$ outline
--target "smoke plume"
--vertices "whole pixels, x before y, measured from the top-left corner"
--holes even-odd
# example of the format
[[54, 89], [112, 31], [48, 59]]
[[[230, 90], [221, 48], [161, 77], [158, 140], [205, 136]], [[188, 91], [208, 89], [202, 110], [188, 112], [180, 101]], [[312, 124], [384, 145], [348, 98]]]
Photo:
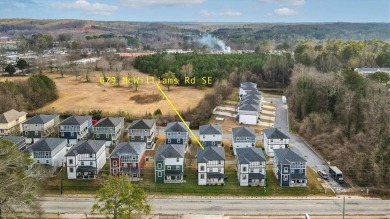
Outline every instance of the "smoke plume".
[[203, 34], [202, 38], [198, 39], [198, 43], [205, 45], [210, 49], [217, 49], [221, 50], [225, 53], [231, 53], [231, 49], [230, 46], [227, 46], [224, 41], [215, 37], [208, 33], [204, 33], [206, 34]]

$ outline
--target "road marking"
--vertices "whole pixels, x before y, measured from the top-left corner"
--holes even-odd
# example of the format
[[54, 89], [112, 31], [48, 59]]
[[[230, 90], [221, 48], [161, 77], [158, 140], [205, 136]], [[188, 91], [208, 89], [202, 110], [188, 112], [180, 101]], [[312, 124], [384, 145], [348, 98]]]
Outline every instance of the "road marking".
[[160, 83], [155, 83], [157, 87], [162, 94], [168, 102], [178, 116], [185, 126], [189, 131], [200, 147], [204, 150], [204, 148], [203, 146], [197, 137], [190, 128], [187, 124], [185, 120], [182, 117], [176, 108], [166, 94], [162, 89], [159, 84]]

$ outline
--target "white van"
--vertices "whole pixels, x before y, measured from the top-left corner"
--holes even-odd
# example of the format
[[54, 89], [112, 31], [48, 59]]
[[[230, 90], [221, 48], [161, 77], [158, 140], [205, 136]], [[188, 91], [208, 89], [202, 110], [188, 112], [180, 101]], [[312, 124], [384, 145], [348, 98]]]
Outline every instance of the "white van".
[[321, 170], [318, 170], [317, 172], [319, 176], [320, 174], [321, 178], [322, 178], [326, 180], [328, 179], [328, 175], [325, 171]]

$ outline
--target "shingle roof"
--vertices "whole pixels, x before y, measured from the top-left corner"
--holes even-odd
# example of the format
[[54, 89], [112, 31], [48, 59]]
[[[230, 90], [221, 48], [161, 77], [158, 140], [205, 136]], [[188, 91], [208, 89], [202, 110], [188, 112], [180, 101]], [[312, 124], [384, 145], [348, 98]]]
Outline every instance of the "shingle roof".
[[257, 87], [257, 84], [252, 82], [242, 82], [240, 85], [240, 87], [250, 86], [255, 87]]
[[80, 125], [84, 123], [86, 121], [90, 119], [92, 119], [92, 117], [90, 116], [72, 116], [70, 117], [69, 117], [61, 122], [60, 125]]
[[290, 139], [287, 135], [280, 130], [276, 128], [271, 128], [273, 129], [268, 129], [264, 130], [264, 133], [268, 139]]
[[103, 118], [98, 121], [94, 126], [97, 127], [115, 127], [122, 122], [124, 122], [124, 117], [109, 117], [107, 118]]
[[131, 123], [128, 128], [129, 129], [149, 129], [153, 127], [153, 126], [156, 122], [156, 120], [152, 119], [142, 119], [140, 120], [136, 120]]
[[251, 127], [234, 127], [236, 128], [232, 128], [233, 136], [234, 137], [255, 137], [256, 135], [256, 134], [253, 128]]
[[66, 139], [58, 138], [43, 138], [32, 144], [28, 149], [30, 151], [52, 151], [62, 144], [67, 142], [67, 140]]
[[260, 99], [260, 97], [258, 95], [252, 94], [246, 94], [242, 96], [242, 100], [251, 99], [261, 100]]
[[262, 94], [262, 92], [257, 90], [249, 90], [251, 91], [247, 91], [246, 94], [253, 94], [259, 96], [263, 95]]
[[239, 110], [252, 111], [258, 111], [259, 107], [258, 109], [258, 105], [250, 104], [242, 104], [239, 106]]
[[53, 115], [39, 114], [41, 115], [37, 115], [31, 118], [24, 122], [22, 123], [25, 124], [44, 124], [52, 120], [57, 117], [59, 117], [59, 115]]
[[197, 154], [197, 162], [200, 163], [206, 163], [209, 161], [221, 160], [225, 160], [225, 155], [224, 148], [222, 147], [206, 147], [204, 150], [198, 147]]
[[20, 112], [13, 109], [10, 110], [0, 115], [0, 123], [8, 123], [17, 119], [21, 117], [22, 116], [27, 115], [27, 113], [23, 111]]
[[[168, 123], [165, 129], [165, 132], [188, 132], [187, 128], [185, 127], [184, 123], [180, 122], [171, 122], [169, 123]], [[186, 122], [189, 127], [190, 123], [188, 122]]]
[[123, 143], [119, 143], [115, 148], [110, 157], [119, 157], [124, 154], [128, 154], [141, 155], [146, 149], [146, 143], [144, 142], [121, 142]]
[[167, 158], [184, 158], [185, 146], [183, 145], [174, 145], [174, 146], [170, 144], [163, 144], [159, 146], [154, 158], [156, 160], [160, 160], [158, 161], [164, 160]]
[[251, 104], [259, 106], [260, 102], [260, 100], [256, 99], [245, 99], [241, 101], [241, 104]]
[[274, 153], [278, 160], [280, 164], [289, 164], [293, 162], [306, 162], [306, 160], [296, 153], [290, 149], [288, 148], [284, 149], [274, 149]]
[[222, 134], [222, 129], [221, 125], [217, 124], [216, 125], [209, 124], [205, 125], [199, 126], [199, 133], [200, 135], [211, 134]]
[[263, 161], [267, 161], [263, 152], [260, 148], [255, 148], [251, 147], [249, 148], [238, 148], [236, 149], [237, 157], [239, 164], [249, 164], [250, 162]]
[[75, 156], [78, 154], [93, 154], [98, 152], [101, 148], [105, 146], [106, 141], [98, 140], [85, 140], [79, 142], [69, 150], [67, 154], [64, 156]]
[[240, 87], [240, 88], [246, 91], [255, 91], [258, 89], [256, 87], [250, 86], [244, 86]]
[[19, 144], [21, 142], [25, 141], [25, 138], [21, 136], [0, 136], [0, 139], [6, 140], [11, 142], [15, 144]]
[[248, 178], [251, 179], [264, 179], [265, 177], [263, 174], [259, 173], [249, 173], [249, 174]]

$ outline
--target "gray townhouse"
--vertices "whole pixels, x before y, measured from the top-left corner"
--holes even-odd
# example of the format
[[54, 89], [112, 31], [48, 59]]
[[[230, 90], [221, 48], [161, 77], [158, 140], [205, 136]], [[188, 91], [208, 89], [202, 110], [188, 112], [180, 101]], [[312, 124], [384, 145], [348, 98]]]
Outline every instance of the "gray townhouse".
[[33, 117], [27, 120], [21, 124], [21, 130], [22, 134], [26, 139], [26, 143], [30, 144], [42, 138], [48, 137], [56, 132], [56, 129], [60, 121], [59, 115], [51, 115], [41, 114]]
[[236, 160], [237, 176], [240, 186], [265, 186], [266, 182], [266, 159], [264, 154], [260, 148], [237, 148], [237, 158]]
[[122, 132], [123, 134], [124, 128], [124, 117], [109, 117], [107, 118], [103, 118], [98, 121], [93, 127], [93, 131], [95, 139], [98, 140], [105, 140], [106, 142], [106, 146], [108, 147], [112, 145], [112, 144], [116, 144], [120, 139]]
[[142, 119], [140, 120], [136, 120], [131, 123], [127, 129], [128, 129], [129, 139], [130, 142], [145, 142], [146, 144], [146, 149], [152, 149], [154, 146], [156, 142], [156, 120], [152, 119]]
[[307, 185], [306, 168], [306, 160], [295, 152], [290, 149], [275, 149], [274, 152], [275, 154], [273, 162], [273, 171], [278, 181], [280, 186], [285, 187], [304, 187]]
[[215, 125], [208, 124], [206, 125], [199, 126], [199, 139], [204, 147], [212, 147], [210, 146], [223, 147], [222, 138], [223, 133], [222, 132], [222, 126], [217, 124]]
[[225, 181], [225, 169], [224, 171], [225, 163], [225, 153], [223, 147], [206, 147], [204, 150], [198, 147], [197, 154], [198, 176], [198, 185], [224, 185]]

